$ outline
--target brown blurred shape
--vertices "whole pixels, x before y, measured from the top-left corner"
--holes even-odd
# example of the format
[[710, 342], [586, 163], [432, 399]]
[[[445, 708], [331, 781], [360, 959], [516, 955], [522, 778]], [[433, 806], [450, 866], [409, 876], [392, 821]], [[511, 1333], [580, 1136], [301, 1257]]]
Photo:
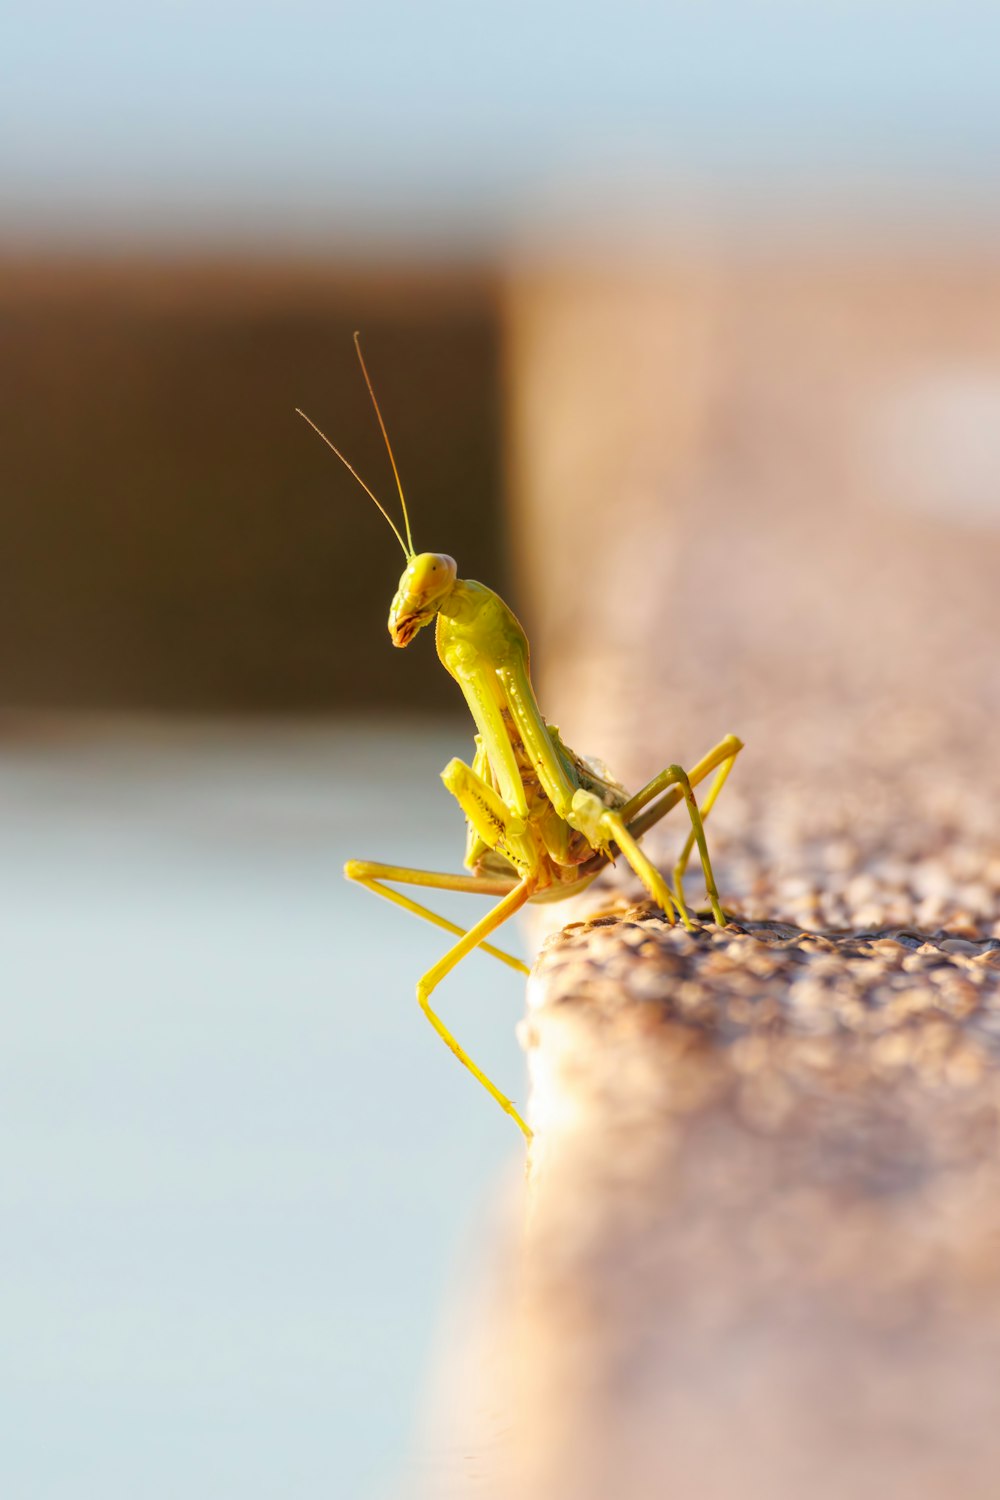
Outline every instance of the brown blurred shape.
[[3, 566], [0, 578], [0, 705], [210, 711], [328, 710], [354, 706], [448, 708], [457, 702], [431, 651], [394, 652], [384, 621], [403, 561], [398, 545], [369, 501], [292, 410], [301, 405], [327, 430], [390, 509], [397, 505], [391, 474], [350, 342], [359, 327], [407, 490], [417, 545], [453, 552], [467, 574], [506, 586], [499, 503], [497, 332], [492, 281], [482, 274], [448, 268], [411, 274], [303, 263], [218, 260], [7, 260], [0, 275]]

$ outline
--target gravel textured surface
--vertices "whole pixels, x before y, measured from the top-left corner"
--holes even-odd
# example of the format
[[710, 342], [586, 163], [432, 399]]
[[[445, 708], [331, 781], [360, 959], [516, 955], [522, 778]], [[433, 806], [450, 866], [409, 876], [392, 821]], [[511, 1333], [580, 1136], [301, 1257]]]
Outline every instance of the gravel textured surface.
[[[654, 1047], [669, 1031], [672, 1046], [688, 1058], [682, 1071], [667, 1069], [663, 1097], [669, 1109], [703, 1108], [723, 1097], [750, 1129], [797, 1130], [824, 1091], [878, 1093], [883, 1115], [897, 1097], [919, 1094], [966, 1099], [975, 1093], [993, 1095], [992, 1075], [1000, 1055], [1000, 939], [921, 933], [909, 927], [824, 935], [774, 921], [732, 921], [725, 929], [699, 924], [691, 933], [647, 905], [575, 923], [548, 940], [532, 977], [525, 1041], [533, 1045], [540, 1015], [561, 1010], [580, 1031], [580, 1055], [595, 1054], [589, 1080], [599, 1090], [609, 1040], [629, 1037]], [[558, 1095], [546, 1103], [544, 1061], [535, 1067], [536, 1107], [542, 1117], [561, 1108]], [[873, 1136], [869, 1149], [882, 1159], [886, 1141]], [[578, 1099], [586, 1087], [582, 1065], [573, 1083]], [[892, 1143], [880, 1172], [891, 1175]]]
[[534, 970], [524, 1031], [532, 1078], [531, 1204], [516, 1304], [516, 1398], [529, 1465], [522, 1493], [590, 1500], [611, 1492], [644, 1497], [662, 1483], [682, 1496], [886, 1496], [992, 1495], [1000, 1459], [996, 1370], [1000, 1365], [1000, 939], [900, 926], [822, 934], [789, 923], [749, 918], [686, 932], [644, 904], [576, 922], [548, 940]]

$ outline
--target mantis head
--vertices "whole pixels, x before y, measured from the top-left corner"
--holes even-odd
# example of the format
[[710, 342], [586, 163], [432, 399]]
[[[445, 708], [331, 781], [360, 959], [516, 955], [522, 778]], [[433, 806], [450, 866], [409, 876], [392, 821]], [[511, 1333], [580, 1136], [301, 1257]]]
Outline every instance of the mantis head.
[[418, 631], [432, 620], [451, 591], [457, 576], [457, 565], [454, 559], [445, 554], [423, 553], [411, 557], [402, 575], [390, 609], [388, 624], [390, 636], [394, 645], [401, 648], [407, 646]]

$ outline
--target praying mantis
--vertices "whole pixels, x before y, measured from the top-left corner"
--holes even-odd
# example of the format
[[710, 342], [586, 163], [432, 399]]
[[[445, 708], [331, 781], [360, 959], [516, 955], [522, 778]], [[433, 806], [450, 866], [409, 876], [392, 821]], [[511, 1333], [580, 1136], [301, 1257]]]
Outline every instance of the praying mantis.
[[[429, 871], [354, 859], [345, 864], [346, 877], [459, 939], [417, 982], [417, 1001], [431, 1025], [457, 1058], [531, 1141], [532, 1132], [518, 1110], [468, 1054], [429, 1003], [443, 979], [476, 947], [518, 972], [529, 974], [526, 964], [486, 941], [527, 902], [559, 901], [582, 891], [620, 853], [669, 921], [693, 927], [683, 894], [683, 876], [696, 846], [714, 921], [725, 926], [703, 826], [743, 745], [735, 735], [726, 735], [689, 772], [673, 763], [631, 796], [600, 764], [575, 753], [542, 716], [530, 681], [528, 640], [521, 625], [505, 602], [484, 584], [459, 578], [456, 561], [446, 553], [416, 552], [399, 471], [357, 335], [353, 335], [356, 351], [389, 458], [401, 504], [405, 535], [344, 455], [303, 411], [296, 410], [343, 463], [384, 516], [402, 548], [407, 562], [390, 608], [388, 626], [393, 646], [407, 647], [421, 629], [435, 621], [437, 655], [462, 692], [477, 729], [471, 766], [454, 757], [443, 770], [442, 781], [461, 807], [467, 826], [464, 874]], [[692, 826], [673, 871], [673, 889], [639, 846], [643, 835], [683, 800]], [[477, 922], [465, 930], [392, 886], [464, 892], [501, 899]], [[692, 789], [715, 772], [700, 809]]]

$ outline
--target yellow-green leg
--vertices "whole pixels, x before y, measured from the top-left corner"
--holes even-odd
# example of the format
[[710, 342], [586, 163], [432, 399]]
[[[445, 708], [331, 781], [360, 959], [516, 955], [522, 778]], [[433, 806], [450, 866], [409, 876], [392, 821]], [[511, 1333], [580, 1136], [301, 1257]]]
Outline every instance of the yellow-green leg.
[[653, 898], [663, 908], [664, 914], [672, 926], [675, 921], [675, 911], [690, 931], [692, 925], [683, 904], [673, 896], [661, 874], [647, 857], [631, 834], [618, 813], [608, 810], [602, 815], [601, 822], [608, 830], [611, 837]]
[[[634, 837], [640, 838], [683, 798], [683, 792], [677, 784], [671, 767], [660, 773], [631, 797], [619, 811]], [[734, 735], [727, 735], [703, 757], [687, 774], [691, 787], [697, 786], [705, 777], [728, 761], [732, 763], [743, 747], [743, 743]], [[655, 806], [647, 807], [664, 791], [668, 792]]]
[[534, 878], [526, 877], [507, 894], [499, 904], [476, 924], [422, 977], [417, 986], [418, 1002], [431, 1025], [457, 1058], [515, 1122], [529, 1141], [532, 1133], [511, 1100], [505, 1097], [464, 1050], [430, 1005], [429, 998], [442, 979], [475, 947], [484, 946], [483, 939], [501, 925], [530, 899], [536, 885]]
[[[669, 768], [676, 777], [688, 809], [692, 827], [686, 849], [691, 840], [697, 843], [710, 904], [715, 922], [721, 927], [726, 925], [726, 918], [721, 907], [704, 832], [703, 819], [698, 807], [687, 773], [678, 765]], [[686, 914], [683, 892], [683, 875], [684, 863], [680, 863], [675, 869], [674, 892], [682, 911]]]
[[[682, 800], [686, 802], [692, 827], [674, 871], [674, 899], [686, 925], [690, 926], [683, 890], [683, 878], [693, 847], [697, 844], [714, 921], [722, 927], [727, 920], [721, 906], [704, 832], [704, 819], [714, 804], [742, 746], [742, 742], [735, 736], [729, 735], [708, 752], [688, 774], [677, 764], [668, 767], [632, 797], [618, 813], [627, 823], [632, 837], [637, 839]], [[699, 809], [691, 788], [714, 770], [718, 771], [703, 808]], [[642, 812], [651, 801], [656, 804]]]
[[[442, 929], [460, 937], [466, 935], [467, 930], [434, 912], [400, 892], [389, 889], [380, 882], [388, 880], [410, 885], [482, 895], [505, 895], [515, 888], [517, 882], [474, 876], [424, 871], [379, 863], [353, 860], [345, 863], [344, 872], [346, 877], [385, 899]], [[481, 950], [526, 976], [531, 971], [521, 960], [486, 943], [481, 943]]]
[[[703, 825], [707, 818], [734, 764], [735, 756], [731, 756], [720, 768], [700, 809], [700, 818]], [[674, 868], [674, 883], [677, 890], [682, 888], [684, 874], [696, 840], [694, 825], [684, 845], [680, 856]], [[713, 902], [713, 915], [719, 920]], [[713, 894], [709, 889], [710, 902]]]
[[[668, 902], [672, 902], [689, 931], [693, 928], [683, 895], [683, 885], [675, 883], [674, 891], [668, 894], [668, 901], [664, 902], [665, 882], [645, 856], [623, 821], [621, 812], [608, 812], [601, 819], [602, 825], [611, 830], [615, 842], [646, 886], [663, 907], [666, 914], [673, 920]], [[668, 778], [667, 784], [673, 783], [688, 806], [695, 840], [698, 845], [714, 917], [720, 926], [725, 924], [715, 885], [701, 818], [687, 774], [679, 765], [668, 767], [659, 779]]]

